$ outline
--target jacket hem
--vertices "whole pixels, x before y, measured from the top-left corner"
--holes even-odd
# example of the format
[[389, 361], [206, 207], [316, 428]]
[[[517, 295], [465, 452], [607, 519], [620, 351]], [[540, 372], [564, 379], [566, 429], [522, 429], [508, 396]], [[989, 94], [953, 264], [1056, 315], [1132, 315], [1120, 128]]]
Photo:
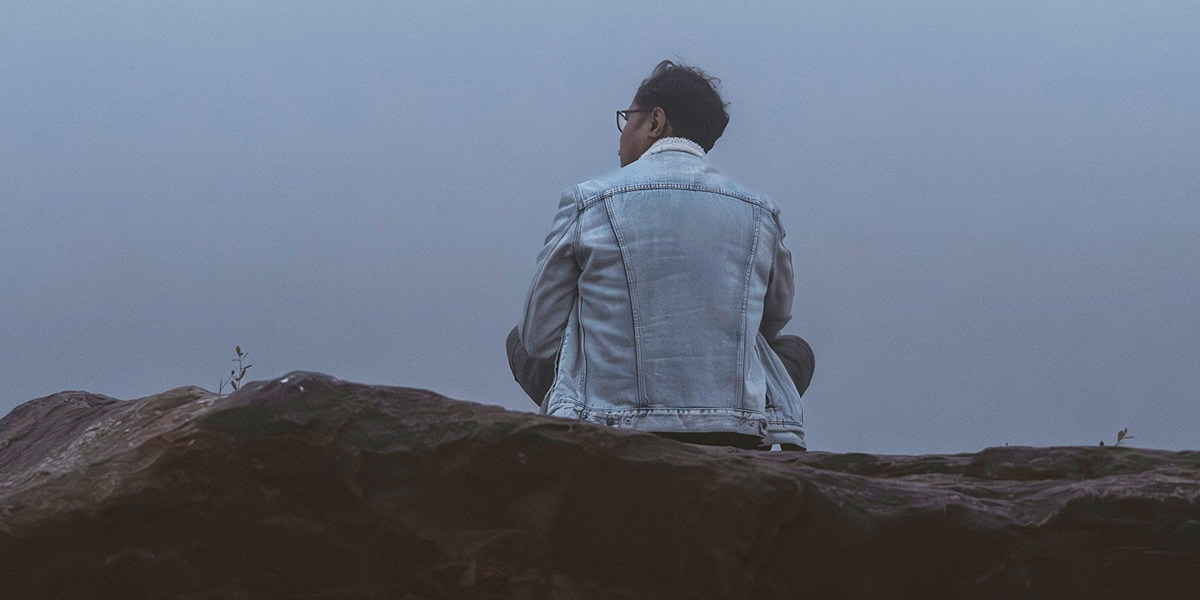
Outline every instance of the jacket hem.
[[671, 433], [718, 432], [743, 434], [761, 438], [767, 434], [767, 420], [761, 413], [735, 409], [713, 408], [675, 408], [653, 409], [602, 410], [566, 403], [559, 403], [546, 411], [549, 416], [579, 420], [617, 428], [633, 429], [641, 431]]

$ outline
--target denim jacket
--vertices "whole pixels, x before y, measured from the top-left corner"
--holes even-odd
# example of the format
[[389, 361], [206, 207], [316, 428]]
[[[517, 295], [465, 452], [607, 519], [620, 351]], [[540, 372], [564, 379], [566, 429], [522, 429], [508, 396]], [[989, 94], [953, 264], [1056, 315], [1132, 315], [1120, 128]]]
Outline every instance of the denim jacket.
[[519, 328], [521, 341], [532, 358], [557, 358], [555, 380], [541, 406], [546, 414], [653, 432], [726, 432], [761, 436], [764, 444], [787, 443], [805, 446], [801, 400], [781, 361], [768, 344], [791, 318], [794, 274], [775, 203], [747, 191], [712, 169], [699, 146], [681, 138], [660, 139], [640, 158], [610, 176], [581, 183], [565, 191], [541, 253]]

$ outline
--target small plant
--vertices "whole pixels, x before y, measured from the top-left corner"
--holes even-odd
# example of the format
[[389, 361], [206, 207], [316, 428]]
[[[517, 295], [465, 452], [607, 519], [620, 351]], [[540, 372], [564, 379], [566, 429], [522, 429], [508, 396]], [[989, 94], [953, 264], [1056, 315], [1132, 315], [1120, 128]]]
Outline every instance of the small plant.
[[[1135, 436], [1127, 435], [1128, 427], [1118, 431], [1117, 436], [1117, 442], [1113, 446], [1118, 446], [1124, 441], [1128, 439], [1134, 439]], [[1100, 446], [1105, 446], [1104, 442], [1100, 441]]]
[[237, 367], [232, 369], [228, 379], [222, 379], [219, 385], [218, 396], [223, 395], [223, 389], [226, 384], [230, 385], [234, 391], [238, 390], [247, 371], [253, 366], [249, 364], [243, 364], [249, 353], [242, 353], [240, 346], [235, 346], [235, 350], [237, 357], [231, 360], [237, 363]]
[[1134, 439], [1134, 436], [1127, 435], [1128, 428], [1124, 428], [1118, 432], [1117, 437], [1117, 441], [1116, 445], [1120, 445], [1124, 440], [1129, 439]]

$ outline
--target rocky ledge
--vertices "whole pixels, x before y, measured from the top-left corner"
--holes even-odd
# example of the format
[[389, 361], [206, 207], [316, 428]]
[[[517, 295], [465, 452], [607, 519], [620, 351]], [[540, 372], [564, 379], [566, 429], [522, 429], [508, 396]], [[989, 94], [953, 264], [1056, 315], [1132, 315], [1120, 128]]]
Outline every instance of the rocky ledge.
[[452, 400], [428, 391], [347, 383], [324, 375], [297, 372], [220, 397], [195, 386], [127, 402], [84, 392], [65, 392], [26, 403], [0, 421], [0, 596], [6, 599], [43, 598], [740, 598], [894, 599], [903, 598], [1200, 598], [1200, 454], [1116, 447], [992, 448], [975, 454], [912, 456], [811, 453], [764, 453], [687, 445], [655, 437]]

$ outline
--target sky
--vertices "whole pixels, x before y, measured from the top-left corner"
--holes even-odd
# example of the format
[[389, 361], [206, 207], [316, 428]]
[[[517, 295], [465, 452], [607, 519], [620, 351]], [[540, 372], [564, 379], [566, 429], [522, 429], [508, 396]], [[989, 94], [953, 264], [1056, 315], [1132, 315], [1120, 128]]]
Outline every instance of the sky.
[[778, 202], [796, 272], [795, 318], [784, 331], [806, 337], [817, 353], [816, 377], [803, 399], [810, 450], [897, 454], [973, 452], [993, 445], [1110, 445], [1128, 427], [1131, 446], [1200, 450], [1200, 4], [1192, 1], [1014, 1], [544, 2], [78, 2], [5, 0], [0, 6], [0, 415], [26, 401], [70, 389], [132, 399], [191, 384], [216, 391], [239, 345], [249, 356], [248, 381], [309, 369], [360, 383], [428, 388], [454, 398], [534, 411], [507, 369], [503, 340], [517, 317], [562, 189], [618, 168], [615, 110], [627, 108], [639, 82], [663, 59], [682, 60], [720, 78], [732, 121], [709, 157], [717, 169]]

